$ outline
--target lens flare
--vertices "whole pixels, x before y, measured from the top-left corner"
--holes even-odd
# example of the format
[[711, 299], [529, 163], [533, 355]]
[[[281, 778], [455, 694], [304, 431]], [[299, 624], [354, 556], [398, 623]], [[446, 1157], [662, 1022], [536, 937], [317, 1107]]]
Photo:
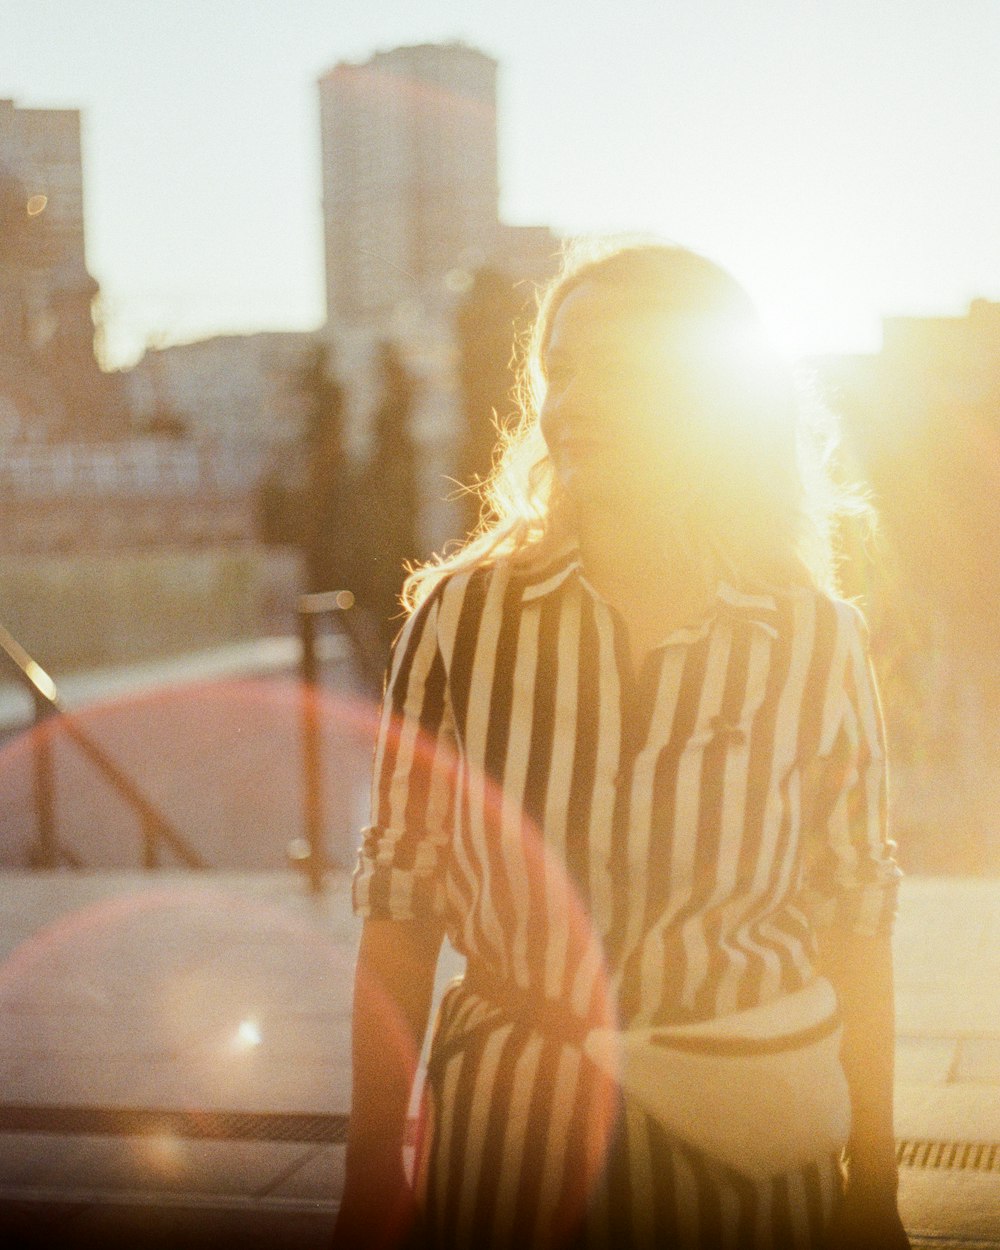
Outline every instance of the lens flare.
[[155, 1135], [141, 1140], [133, 1146], [133, 1151], [139, 1158], [140, 1165], [149, 1167], [156, 1173], [165, 1177], [176, 1176], [185, 1170], [187, 1162], [187, 1154], [184, 1141], [173, 1134], [165, 1133]]
[[[309, 1042], [300, 1023], [308, 1013], [348, 1015], [354, 956], [347, 943], [316, 923], [317, 901], [298, 895], [273, 906], [256, 886], [250, 894], [190, 880], [182, 886], [158, 884], [143, 892], [88, 903], [30, 936], [0, 966], [0, 993], [11, 998], [47, 979], [62, 993], [85, 994], [109, 1008], [136, 1013], [162, 1050], [191, 1057], [185, 1072], [192, 1106], [234, 1105], [260, 1081], [264, 1050], [296, 1052]], [[297, 765], [301, 748], [302, 689], [297, 682], [217, 682], [116, 700], [75, 715], [203, 853], [200, 832], [232, 808], [233, 836], [245, 840], [247, 826], [258, 829], [273, 804], [277, 864], [284, 869], [289, 815], [302, 801]], [[561, 933], [539, 982], [550, 995], [558, 986], [598, 1023], [615, 1016], [600, 939], [559, 849], [547, 846], [540, 826], [492, 779], [481, 775], [439, 738], [390, 722], [384, 736], [389, 748], [413, 752], [415, 771], [445, 776], [447, 789], [475, 798], [478, 814], [473, 836], [517, 870], [528, 897], [561, 917]], [[6, 782], [19, 777], [25, 824], [32, 825], [32, 747], [44, 734], [60, 768], [57, 816], [72, 829], [71, 845], [84, 836], [84, 824], [106, 830], [99, 805], [120, 804], [53, 717], [0, 753], [0, 793], [14, 794]], [[372, 705], [319, 690], [316, 699], [329, 791], [347, 785], [355, 768], [367, 793], [376, 716]], [[458, 872], [442, 902], [455, 948], [485, 953], [496, 966], [505, 967], [502, 943], [491, 957], [488, 942], [500, 937], [489, 892], [462, 897], [471, 879]], [[616, 1111], [611, 1086], [595, 1092], [574, 1206], [584, 1203], [604, 1158]], [[384, 1001], [378, 1045], [415, 1063], [414, 1042], [396, 1004]], [[120, 1003], [116, 970], [139, 950], [142, 954], [128, 1005]], [[123, 838], [137, 845], [134, 815], [119, 811]], [[470, 853], [467, 828], [455, 834], [458, 863]], [[345, 909], [344, 894], [332, 893], [326, 920]], [[291, 981], [288, 970], [306, 965], [318, 975]], [[527, 933], [521, 945], [533, 952], [537, 935]], [[167, 1143], [160, 1151], [166, 1168], [174, 1149]], [[443, 809], [429, 814], [444, 821], [452, 819]]]

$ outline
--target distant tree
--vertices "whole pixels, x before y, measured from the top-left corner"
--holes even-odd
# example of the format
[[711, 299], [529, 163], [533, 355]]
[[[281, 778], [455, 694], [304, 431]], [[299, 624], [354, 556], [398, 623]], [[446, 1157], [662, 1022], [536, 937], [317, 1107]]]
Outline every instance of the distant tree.
[[380, 347], [381, 395], [374, 417], [372, 447], [357, 476], [352, 494], [357, 525], [352, 559], [353, 589], [359, 604], [371, 615], [385, 657], [391, 643], [401, 624], [400, 592], [405, 575], [404, 564], [421, 555], [418, 531], [419, 496], [417, 448], [412, 435], [411, 422], [415, 396], [414, 382], [396, 345], [386, 342]]
[[[515, 413], [516, 405], [512, 397], [515, 380], [513, 357], [516, 338], [526, 323], [528, 307], [527, 285], [516, 284], [510, 275], [496, 268], [484, 267], [475, 272], [471, 287], [456, 313], [456, 334], [459, 352], [459, 371], [463, 432], [456, 469], [457, 478], [464, 486], [483, 480], [489, 475], [497, 439], [496, 421], [503, 423]], [[462, 496], [462, 532], [473, 529], [479, 518], [479, 504], [474, 496]]]
[[176, 441], [185, 439], [190, 435], [191, 431], [190, 421], [185, 414], [171, 407], [164, 407], [158, 409], [144, 422], [138, 427], [143, 434], [168, 441], [172, 440]]
[[325, 344], [317, 343], [308, 349], [296, 382], [304, 405], [305, 478], [301, 528], [301, 539], [305, 560], [307, 589], [312, 592], [343, 588], [349, 531], [349, 470], [343, 435], [345, 391], [331, 369], [329, 348]]
[[255, 525], [257, 537], [264, 545], [302, 547], [304, 535], [304, 494], [301, 464], [297, 464], [295, 456], [290, 457], [270, 454], [257, 487], [255, 502]]

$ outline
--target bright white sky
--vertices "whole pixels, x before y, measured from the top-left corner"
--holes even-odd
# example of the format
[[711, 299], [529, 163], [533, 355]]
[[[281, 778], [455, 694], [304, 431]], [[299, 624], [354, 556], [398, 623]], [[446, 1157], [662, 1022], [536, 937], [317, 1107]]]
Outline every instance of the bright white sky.
[[471, 0], [0, 0], [0, 93], [23, 107], [82, 107], [89, 264], [105, 295], [112, 363], [134, 361], [148, 340], [177, 341], [222, 331], [316, 327], [324, 318], [319, 193], [318, 75], [330, 65], [404, 43], [464, 39], [500, 60], [501, 209], [506, 220], [572, 231], [649, 230], [698, 248], [726, 264], [748, 285], [784, 345], [805, 351], [877, 349], [882, 314], [961, 314], [974, 296], [1000, 297], [1000, 0], [494, 0], [488, 5]]

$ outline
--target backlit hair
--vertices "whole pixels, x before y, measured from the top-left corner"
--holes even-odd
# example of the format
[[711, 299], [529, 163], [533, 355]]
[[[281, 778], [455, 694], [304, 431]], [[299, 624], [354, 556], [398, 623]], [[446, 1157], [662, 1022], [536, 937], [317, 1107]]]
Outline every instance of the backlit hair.
[[507, 559], [528, 563], [542, 562], [572, 538], [572, 521], [538, 421], [545, 393], [546, 352], [556, 312], [569, 294], [585, 282], [614, 290], [631, 313], [662, 315], [666, 346], [677, 324], [701, 326], [708, 355], [698, 357], [704, 381], [724, 396], [712, 419], [690, 420], [698, 445], [692, 497], [678, 501], [673, 521], [701, 564], [740, 587], [768, 589], [805, 585], [836, 593], [836, 527], [844, 516], [868, 511], [861, 494], [834, 481], [829, 468], [834, 441], [830, 415], [793, 379], [790, 369], [767, 351], [756, 312], [747, 294], [726, 271], [695, 252], [666, 243], [630, 242], [578, 242], [567, 248], [560, 273], [540, 294], [537, 317], [526, 340], [518, 346], [517, 420], [501, 431], [492, 472], [477, 490], [482, 501], [481, 522], [465, 541], [410, 572], [403, 591], [403, 604], [412, 611], [447, 574]]

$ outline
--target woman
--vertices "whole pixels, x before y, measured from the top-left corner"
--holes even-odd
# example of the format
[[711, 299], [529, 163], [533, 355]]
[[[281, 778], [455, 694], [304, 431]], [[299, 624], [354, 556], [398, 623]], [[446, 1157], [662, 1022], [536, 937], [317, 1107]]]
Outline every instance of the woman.
[[[366, 831], [354, 884], [355, 908], [365, 919], [357, 972], [354, 1025], [354, 1099], [337, 1244], [391, 1246], [416, 1227], [428, 1246], [732, 1246], [907, 1245], [896, 1211], [892, 1108], [892, 993], [889, 939], [897, 874], [884, 828], [882, 731], [858, 612], [833, 597], [832, 524], [847, 503], [806, 456], [799, 403], [782, 372], [761, 352], [756, 317], [741, 287], [708, 260], [680, 248], [644, 243], [571, 259], [543, 299], [524, 368], [523, 422], [509, 439], [489, 490], [490, 519], [460, 552], [415, 572], [407, 587], [412, 613], [395, 646], [376, 757], [372, 826]], [[790, 1002], [821, 968], [835, 983], [844, 1020], [842, 1057], [853, 1113], [846, 1191], [836, 1155], [817, 1141], [815, 1156], [763, 1179], [698, 1147], [696, 1125], [667, 1127], [589, 1056], [588, 1030], [724, 1022], [738, 1012]], [[435, 1027], [412, 1190], [403, 1175], [404, 1114], [428, 1015], [435, 964], [444, 932], [469, 961], [465, 981], [448, 989]]]

